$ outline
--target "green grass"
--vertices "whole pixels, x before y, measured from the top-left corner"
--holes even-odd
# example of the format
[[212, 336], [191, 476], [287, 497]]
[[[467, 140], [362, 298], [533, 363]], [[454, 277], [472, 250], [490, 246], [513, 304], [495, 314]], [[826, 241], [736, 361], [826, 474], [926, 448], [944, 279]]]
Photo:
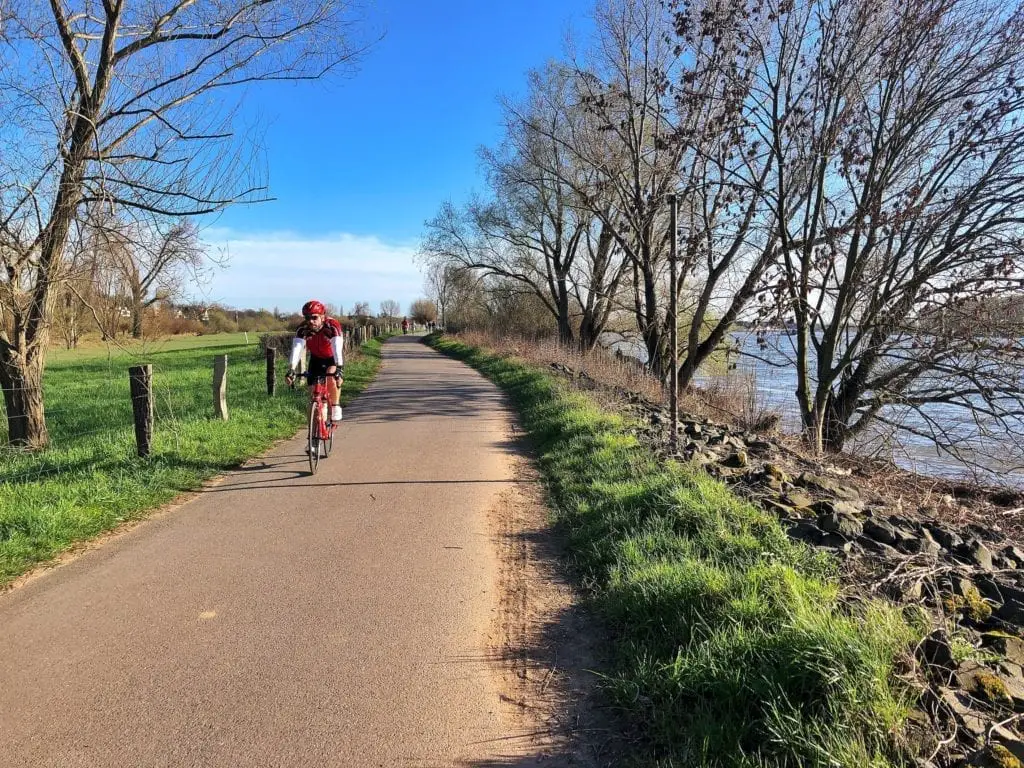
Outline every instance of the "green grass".
[[165, 352], [192, 349], [210, 349], [212, 354], [219, 347], [239, 347], [247, 344], [254, 347], [258, 344], [260, 332], [232, 333], [199, 335], [184, 335], [162, 338], [137, 340], [129, 338], [119, 339], [116, 344], [104, 342], [97, 338], [81, 343], [78, 348], [69, 350], [57, 346], [48, 352], [47, 365], [68, 363], [75, 361], [91, 361], [99, 359], [124, 361], [130, 359], [134, 360], [154, 354]]
[[772, 516], [736, 498], [722, 484], [677, 462], [658, 462], [630, 433], [627, 423], [543, 371], [445, 338], [432, 338], [433, 346], [478, 368], [509, 393], [534, 444], [556, 519], [568, 534], [574, 563], [596, 611], [605, 618], [614, 639], [614, 664], [604, 683], [611, 697], [629, 719], [643, 747], [635, 752], [636, 765], [794, 768], [807, 766], [880, 767], [904, 763], [899, 733], [912, 696], [894, 681], [893, 668], [923, 632], [892, 607], [874, 603], [850, 610], [839, 601], [835, 569], [831, 559], [789, 539]]
[[[309, 398], [305, 389], [287, 390], [283, 381], [283, 360], [276, 397], [266, 396], [265, 363], [256, 345], [239, 345], [242, 334], [191, 338], [171, 343], [141, 359], [131, 354], [99, 352], [59, 356], [46, 367], [44, 389], [51, 448], [37, 454], [0, 449], [0, 585], [8, 582], [37, 563], [53, 557], [77, 541], [97, 535], [200, 486], [204, 480], [266, 450], [275, 440], [293, 435], [305, 421]], [[127, 368], [141, 362], [152, 363], [156, 421], [151, 455], [145, 459], [137, 458]], [[342, 403], [347, 402], [370, 383], [380, 363], [380, 339], [363, 345], [363, 354], [346, 361]], [[213, 354], [228, 354], [228, 422], [213, 418], [212, 393]]]

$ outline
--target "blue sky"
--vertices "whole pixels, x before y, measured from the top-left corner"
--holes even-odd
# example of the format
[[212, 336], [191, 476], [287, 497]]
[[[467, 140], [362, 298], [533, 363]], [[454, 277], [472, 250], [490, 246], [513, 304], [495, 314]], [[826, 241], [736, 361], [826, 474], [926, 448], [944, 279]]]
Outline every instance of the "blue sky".
[[259, 120], [273, 202], [230, 209], [209, 224], [203, 238], [214, 248], [227, 246], [230, 260], [194, 297], [238, 307], [295, 308], [312, 295], [349, 309], [357, 301], [367, 301], [376, 312], [382, 299], [396, 299], [404, 307], [423, 294], [423, 277], [413, 259], [424, 224], [445, 200], [460, 202], [481, 186], [476, 151], [481, 144], [494, 144], [501, 136], [499, 96], [523, 94], [527, 71], [564, 54], [567, 34], [579, 39], [589, 31], [592, 0], [519, 0], [515, 2], [381, 0], [365, 9], [369, 31], [384, 31], [385, 37], [365, 57], [354, 76], [327, 82], [271, 85], [250, 91], [243, 102], [242, 121]]

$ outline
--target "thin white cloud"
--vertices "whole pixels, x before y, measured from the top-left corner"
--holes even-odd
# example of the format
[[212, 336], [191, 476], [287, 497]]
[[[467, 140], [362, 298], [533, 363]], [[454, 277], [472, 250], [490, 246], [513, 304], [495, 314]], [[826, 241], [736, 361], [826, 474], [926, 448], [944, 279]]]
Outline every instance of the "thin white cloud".
[[242, 233], [223, 228], [210, 227], [203, 232], [203, 240], [213, 254], [226, 249], [228, 260], [226, 268], [216, 269], [208, 282], [193, 287], [192, 298], [220, 303], [237, 308], [278, 308], [282, 311], [297, 310], [307, 299], [314, 298], [340, 306], [347, 312], [357, 302], [369, 302], [372, 311], [378, 311], [380, 302], [387, 299], [398, 301], [405, 312], [411, 302], [423, 295], [423, 278], [414, 261], [417, 244], [388, 244], [373, 236], [359, 236], [346, 233], [316, 237], [305, 237], [292, 233]]

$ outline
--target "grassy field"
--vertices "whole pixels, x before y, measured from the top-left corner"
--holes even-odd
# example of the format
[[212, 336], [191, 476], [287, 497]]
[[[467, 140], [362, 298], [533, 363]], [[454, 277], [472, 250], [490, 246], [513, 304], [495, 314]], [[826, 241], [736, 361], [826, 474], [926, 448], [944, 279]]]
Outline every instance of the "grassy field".
[[[265, 362], [256, 343], [245, 345], [241, 333], [170, 340], [140, 356], [137, 350], [111, 352], [99, 350], [65, 353], [52, 357], [45, 374], [44, 389], [52, 448], [37, 454], [0, 449], [0, 586], [80, 540], [95, 536], [199, 486], [204, 480], [267, 449], [275, 440], [293, 435], [305, 420], [308, 395], [304, 389], [290, 391], [283, 385], [284, 362], [279, 362], [279, 386], [275, 398], [266, 395]], [[137, 458], [127, 368], [142, 362], [152, 363], [156, 421], [151, 457]], [[380, 358], [380, 341], [374, 339], [346, 361], [342, 403], [364, 389], [376, 373]], [[212, 355], [228, 354], [228, 422], [212, 418]]]
[[76, 349], [69, 350], [64, 348], [56, 347], [50, 350], [47, 359], [48, 364], [64, 364], [79, 361], [94, 361], [101, 359], [122, 362], [129, 360], [137, 361], [154, 354], [191, 349], [209, 349], [211, 354], [219, 353], [217, 348], [226, 347], [257, 346], [260, 333], [232, 333], [201, 335], [184, 335], [150, 339], [136, 340], [125, 337], [113, 344], [105, 342], [97, 337], [83, 341]]
[[899, 737], [912, 695], [895, 683], [894, 669], [922, 632], [898, 611], [880, 604], [865, 604], [854, 610], [841, 604], [832, 561], [787, 537], [775, 518], [737, 499], [719, 482], [676, 462], [658, 462], [630, 433], [625, 422], [538, 368], [448, 339], [434, 339], [434, 346], [477, 367], [509, 393], [533, 442], [558, 524], [567, 531], [580, 581], [614, 638], [614, 665], [605, 682], [613, 701], [627, 714], [637, 735], [635, 765], [783, 768], [811, 767], [878, 768], [910, 762]]

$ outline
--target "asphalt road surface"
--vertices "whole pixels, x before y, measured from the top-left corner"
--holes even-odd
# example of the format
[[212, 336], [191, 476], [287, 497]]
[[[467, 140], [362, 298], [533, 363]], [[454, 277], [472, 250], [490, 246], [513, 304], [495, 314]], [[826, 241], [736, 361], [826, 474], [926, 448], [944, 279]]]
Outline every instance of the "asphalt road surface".
[[384, 362], [375, 383], [348, 408], [331, 457], [310, 477], [302, 438], [290, 439], [171, 510], [0, 597], [0, 766], [469, 766], [528, 765], [530, 748], [501, 693], [487, 638], [498, 608], [496, 551], [486, 512], [512, 480], [511, 420], [498, 390], [470, 368], [437, 354], [413, 337], [396, 337], [384, 346]]

